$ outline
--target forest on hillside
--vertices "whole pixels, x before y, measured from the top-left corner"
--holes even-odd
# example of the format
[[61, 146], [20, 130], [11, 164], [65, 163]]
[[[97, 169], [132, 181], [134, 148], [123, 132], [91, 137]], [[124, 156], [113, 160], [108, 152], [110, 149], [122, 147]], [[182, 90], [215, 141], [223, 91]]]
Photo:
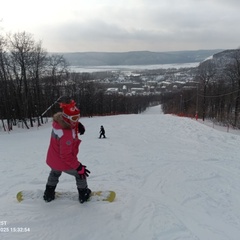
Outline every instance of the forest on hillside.
[[227, 50], [213, 56], [214, 57], [203, 62], [198, 66], [194, 80], [196, 84], [196, 89], [190, 89], [178, 92], [165, 94], [163, 98], [163, 111], [166, 113], [173, 113], [182, 116], [195, 116], [203, 119], [204, 120], [207, 118], [224, 125], [230, 125], [236, 128], [240, 128], [240, 121], [239, 117], [240, 109], [240, 49], [234, 50]]
[[58, 102], [74, 99], [81, 110], [81, 115], [89, 117], [99, 115], [141, 113], [149, 106], [156, 104], [162, 104], [163, 112], [185, 116], [197, 117], [204, 119], [208, 118], [223, 124], [231, 125], [240, 129], [240, 121], [239, 116], [240, 106], [240, 50], [238, 49], [214, 55], [212, 59], [205, 60], [197, 67], [195, 76], [193, 78], [196, 87], [157, 95], [152, 94], [148, 95], [135, 95], [131, 96], [114, 94], [110, 95], [105, 94], [105, 89], [97, 80], [100, 76], [90, 73], [74, 73], [69, 70], [69, 66], [63, 55], [55, 54], [49, 54], [43, 47], [41, 41], [35, 41], [31, 34], [24, 32], [12, 34], [5, 36], [0, 36], [0, 118], [4, 129], [12, 130], [12, 126], [20, 122], [27, 128], [33, 127], [35, 121], [39, 126], [44, 123], [43, 118], [52, 116], [56, 111], [60, 111]]
[[104, 90], [95, 80], [93, 74], [83, 73], [73, 73], [69, 71], [67, 62], [62, 55], [54, 54], [49, 54], [43, 47], [41, 41], [36, 42], [31, 34], [25, 32], [21, 32], [5, 36], [0, 36], [0, 118], [4, 129], [12, 130], [12, 126], [20, 122], [27, 128], [32, 127], [34, 122], [37, 122], [39, 126], [43, 123], [43, 117], [47, 117], [52, 116], [54, 112], [59, 111], [59, 102], [74, 99], [81, 110], [81, 115], [85, 116], [138, 113], [144, 111], [150, 104], [153, 100], [151, 96], [140, 97], [138, 96], [129, 97], [123, 96], [109, 96], [104, 94]]

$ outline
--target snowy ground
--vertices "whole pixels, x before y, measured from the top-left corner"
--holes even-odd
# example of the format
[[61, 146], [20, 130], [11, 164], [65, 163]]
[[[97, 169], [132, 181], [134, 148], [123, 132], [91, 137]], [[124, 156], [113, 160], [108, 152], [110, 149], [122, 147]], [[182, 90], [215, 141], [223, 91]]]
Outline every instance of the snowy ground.
[[[81, 137], [83, 141], [80, 148], [79, 159], [92, 171], [88, 181], [89, 187], [93, 190], [115, 190], [117, 194], [116, 201], [112, 203], [100, 202], [91, 202], [80, 205], [77, 201], [58, 199], [50, 203], [46, 203], [42, 200], [27, 200], [21, 203], [16, 202], [15, 195], [19, 190], [44, 189], [49, 170], [45, 162], [45, 158], [52, 125], [48, 123], [41, 127], [22, 131], [15, 130], [9, 134], [0, 132], [0, 240], [14, 240], [25, 239], [36, 240], [101, 240], [105, 239], [120, 240], [240, 240], [240, 136], [236, 134], [220, 131], [190, 119], [161, 114], [159, 106], [151, 108], [142, 115], [125, 115], [106, 117], [85, 118], [81, 119], [86, 128], [86, 133]], [[76, 190], [74, 178], [63, 173], [57, 190]], [[99, 125], [104, 125], [108, 139], [98, 140]], [[29, 232], [23, 233], [12, 232], [18, 228], [28, 228]]]

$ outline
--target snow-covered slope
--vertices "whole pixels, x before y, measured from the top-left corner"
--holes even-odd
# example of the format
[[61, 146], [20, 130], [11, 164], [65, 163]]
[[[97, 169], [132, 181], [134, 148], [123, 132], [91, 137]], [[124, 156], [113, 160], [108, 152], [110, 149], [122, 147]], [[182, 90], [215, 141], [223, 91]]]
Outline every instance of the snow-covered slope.
[[[93, 190], [115, 190], [117, 194], [116, 201], [112, 203], [100, 202], [90, 202], [83, 204], [69, 200], [57, 199], [50, 203], [46, 203], [42, 200], [28, 200], [18, 203], [15, 198], [17, 191], [24, 189], [29, 190], [44, 189], [50, 168], [44, 163], [51, 130], [51, 122], [39, 128], [22, 131], [14, 131], [10, 133], [0, 133], [0, 230], [0, 239], [5, 240], [33, 239], [40, 240], [97, 240], [101, 239], [122, 240], [136, 240], [140, 239], [157, 240], [238, 240], [240, 235], [240, 136], [216, 130], [191, 119], [176, 117], [162, 114], [158, 105], [141, 115], [125, 115], [105, 117], [84, 118], [80, 119], [87, 129], [82, 137], [79, 158], [90, 170], [91, 174], [88, 180], [89, 187]], [[57, 190], [76, 190], [74, 178], [63, 173]], [[100, 124], [105, 127], [107, 139], [98, 139]], [[30, 232], [22, 233], [12, 232], [15, 228], [29, 228]]]

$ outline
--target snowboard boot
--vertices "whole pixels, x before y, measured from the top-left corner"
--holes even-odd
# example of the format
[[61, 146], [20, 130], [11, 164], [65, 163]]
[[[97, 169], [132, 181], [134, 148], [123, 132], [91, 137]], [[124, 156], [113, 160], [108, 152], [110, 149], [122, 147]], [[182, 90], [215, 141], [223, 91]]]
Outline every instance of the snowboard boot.
[[46, 185], [46, 190], [44, 192], [43, 199], [47, 202], [49, 202], [55, 199], [55, 192], [56, 186], [54, 186]]
[[82, 203], [83, 203], [88, 200], [91, 194], [91, 190], [90, 189], [86, 187], [87, 188], [82, 189], [78, 188], [79, 196], [79, 202]]

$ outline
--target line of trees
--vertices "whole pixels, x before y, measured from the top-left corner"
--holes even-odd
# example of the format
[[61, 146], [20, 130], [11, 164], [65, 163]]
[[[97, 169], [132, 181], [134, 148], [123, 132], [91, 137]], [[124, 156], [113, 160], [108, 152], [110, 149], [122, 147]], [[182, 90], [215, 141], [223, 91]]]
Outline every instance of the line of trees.
[[132, 96], [106, 95], [102, 85], [97, 83], [95, 74], [88, 73], [74, 73], [69, 71], [68, 64], [62, 55], [54, 54], [49, 54], [42, 46], [42, 41], [36, 42], [31, 34], [23, 32], [2, 36], [0, 34], [0, 118], [4, 127], [4, 120], [7, 120], [7, 126], [11, 131], [11, 126], [20, 121], [28, 128], [33, 126], [34, 121], [37, 121], [38, 125], [42, 125], [44, 116], [52, 116], [53, 113], [60, 110], [56, 100], [62, 101], [66, 101], [70, 98], [75, 99], [81, 110], [81, 116], [88, 116], [114, 114], [120, 114], [139, 113], [143, 111], [154, 102], [163, 102], [162, 106], [164, 113], [171, 113], [188, 116], [193, 116], [197, 115], [204, 120], [208, 118], [240, 129], [240, 50], [238, 49], [231, 52], [227, 59], [215, 58], [205, 61], [197, 67], [194, 79], [196, 84], [195, 88], [179, 92], [165, 93], [159, 100], [159, 96]]
[[[31, 34], [24, 32], [19, 32], [21, 33], [10, 34], [5, 37], [0, 35], [0, 115], [1, 120], [7, 119], [9, 127], [17, 121], [21, 119], [28, 129], [27, 118], [30, 122], [30, 126], [33, 126], [34, 117], [41, 115], [40, 114], [50, 102], [54, 99], [57, 94], [55, 91], [54, 84], [65, 80], [67, 73], [67, 65], [65, 60], [59, 55], [48, 55], [46, 51], [43, 49], [41, 41], [35, 42]], [[37, 120], [40, 126], [40, 118], [37, 118]]]
[[163, 99], [163, 111], [166, 113], [173, 113], [175, 114], [194, 117], [196, 113], [203, 121], [207, 118], [225, 125], [231, 125], [236, 128], [240, 128], [240, 119], [239, 115], [240, 109], [240, 49], [232, 50], [229, 58], [215, 58], [205, 61], [198, 66], [196, 75], [194, 79], [196, 87], [191, 89], [175, 93], [166, 94]]
[[[9, 34], [5, 36], [0, 36], [0, 118], [4, 127], [10, 129], [20, 120], [26, 128], [33, 127], [35, 120], [40, 126], [43, 122], [43, 116], [52, 116], [53, 113], [60, 110], [56, 100], [62, 101], [66, 101], [70, 98], [75, 99], [81, 110], [81, 116], [87, 116], [124, 113], [138, 113], [144, 111], [152, 101], [155, 101], [152, 96], [141, 97], [137, 96], [131, 97], [113, 95], [109, 96], [105, 95], [103, 90], [99, 84], [94, 81], [94, 76], [88, 73], [71, 73], [65, 60], [62, 55], [54, 54], [49, 54], [42, 46], [42, 41], [36, 42], [31, 34], [23, 32], [13, 34]], [[7, 127], [6, 127], [3, 120], [7, 120]]]

